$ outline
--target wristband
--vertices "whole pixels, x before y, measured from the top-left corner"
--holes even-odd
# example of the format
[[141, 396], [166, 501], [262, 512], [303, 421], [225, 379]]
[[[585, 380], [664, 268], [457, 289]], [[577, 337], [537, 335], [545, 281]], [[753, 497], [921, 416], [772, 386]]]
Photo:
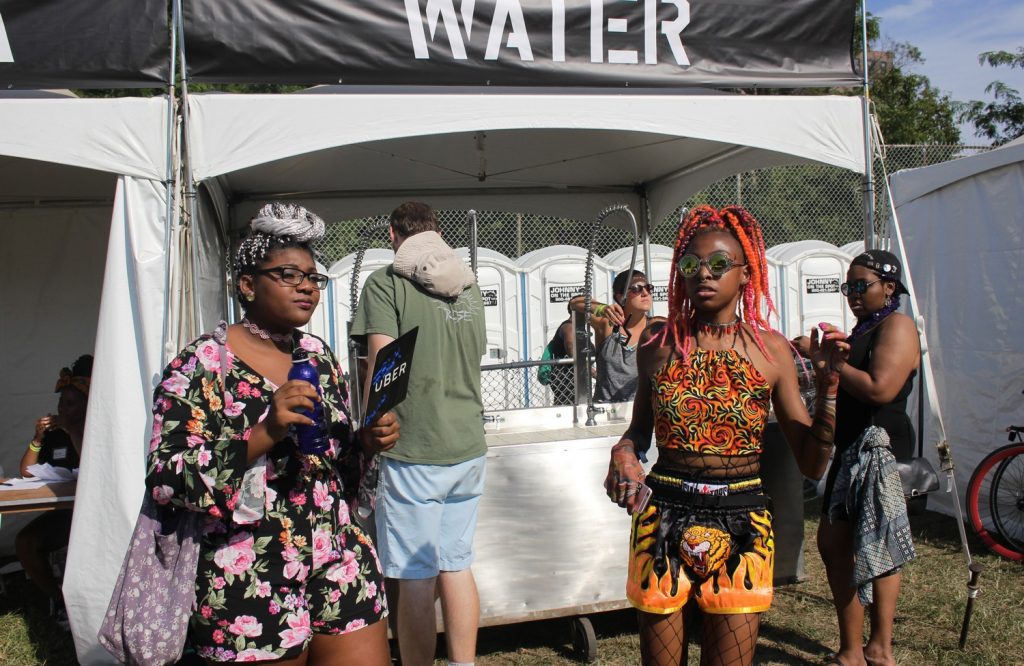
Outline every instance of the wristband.
[[29, 450], [35, 453], [39, 453], [42, 449], [42, 445], [34, 439], [29, 442]]
[[607, 306], [606, 304], [599, 304], [593, 308], [593, 315], [599, 317], [603, 316], [604, 311], [606, 310]]

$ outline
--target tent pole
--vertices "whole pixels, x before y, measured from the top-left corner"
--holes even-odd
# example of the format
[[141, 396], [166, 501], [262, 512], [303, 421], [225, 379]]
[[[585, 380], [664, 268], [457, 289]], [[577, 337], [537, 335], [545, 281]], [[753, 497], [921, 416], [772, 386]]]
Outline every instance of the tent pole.
[[[197, 258], [199, 239], [196, 187], [192, 176], [189, 149], [189, 139], [190, 125], [187, 69], [183, 23], [182, 18], [179, 22], [177, 35], [180, 53], [179, 63], [181, 78], [182, 147], [182, 161], [184, 168], [184, 196], [188, 214], [188, 227], [191, 237], [189, 247], [189, 266], [188, 277], [190, 286], [191, 308], [191, 324], [188, 328], [186, 339], [194, 339], [199, 333], [197, 329], [202, 323], [200, 298], [197, 292], [198, 281], [196, 274], [198, 263]], [[181, 0], [175, 0], [175, 5], [180, 17], [181, 13]]]
[[867, 17], [867, 0], [861, 0], [862, 26], [862, 59], [863, 81], [862, 103], [865, 164], [865, 173], [863, 191], [864, 236], [865, 249], [873, 249], [876, 245], [875, 218], [875, 186], [873, 174], [873, 156], [871, 138], [871, 127], [868, 58]]
[[161, 366], [167, 363], [174, 352], [170, 348], [171, 310], [170, 305], [171, 293], [172, 253], [171, 249], [174, 223], [176, 185], [178, 172], [175, 147], [176, 125], [176, 98], [174, 81], [176, 66], [176, 43], [175, 36], [180, 18], [179, 3], [175, 1], [172, 11], [172, 19], [169, 37], [169, 65], [167, 87], [167, 154], [165, 178], [166, 214], [164, 234], [165, 270], [164, 274], [163, 317], [161, 339]]

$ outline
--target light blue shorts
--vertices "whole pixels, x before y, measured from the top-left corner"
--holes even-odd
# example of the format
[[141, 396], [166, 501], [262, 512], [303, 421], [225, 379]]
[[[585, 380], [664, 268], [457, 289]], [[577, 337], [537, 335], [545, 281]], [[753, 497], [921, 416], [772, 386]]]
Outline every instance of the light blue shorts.
[[470, 567], [474, 556], [473, 543], [480, 497], [484, 489], [486, 455], [455, 465], [432, 465], [408, 463], [382, 457], [376, 512], [377, 548], [386, 578], [421, 579], [434, 577], [441, 571], [461, 571]]

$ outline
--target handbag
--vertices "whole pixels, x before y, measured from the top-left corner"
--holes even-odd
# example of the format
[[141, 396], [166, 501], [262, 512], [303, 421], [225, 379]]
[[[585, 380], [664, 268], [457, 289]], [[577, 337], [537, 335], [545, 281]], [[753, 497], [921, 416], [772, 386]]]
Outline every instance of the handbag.
[[183, 654], [189, 622], [195, 600], [195, 583], [200, 552], [201, 528], [201, 514], [191, 511], [160, 506], [146, 493], [111, 599], [98, 635], [98, 642], [122, 663], [143, 666], [162, 666], [176, 663]]
[[[184, 651], [189, 622], [195, 602], [195, 584], [200, 554], [203, 516], [198, 512], [157, 504], [148, 491], [144, 497], [139, 515], [106, 612], [97, 637], [100, 644], [122, 663], [141, 666], [162, 666], [177, 663]], [[222, 392], [225, 388], [225, 357], [226, 323], [222, 322], [213, 335], [220, 347], [219, 375]]]
[[918, 378], [917, 443], [917, 456], [905, 461], [896, 461], [905, 498], [916, 498], [939, 489], [940, 485], [937, 473], [929, 460], [923, 457], [924, 423], [924, 365], [922, 364], [920, 374]]
[[907, 498], [917, 497], [938, 490], [940, 486], [938, 476], [934, 468], [927, 459], [920, 456], [904, 461], [897, 461], [896, 465], [899, 473], [904, 495]]
[[[554, 366], [550, 364], [542, 365], [537, 367], [537, 378], [539, 383], [543, 385], [549, 385], [551, 381], [551, 377]], [[555, 359], [551, 349], [551, 343], [549, 342], [545, 347], [541, 357], [541, 361], [549, 361]]]

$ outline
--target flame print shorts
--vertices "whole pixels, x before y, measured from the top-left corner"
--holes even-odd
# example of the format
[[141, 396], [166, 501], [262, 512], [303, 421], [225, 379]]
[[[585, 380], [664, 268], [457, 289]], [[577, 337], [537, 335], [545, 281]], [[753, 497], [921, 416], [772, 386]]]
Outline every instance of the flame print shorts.
[[773, 593], [774, 538], [768, 498], [762, 494], [759, 479], [715, 480], [711, 483], [680, 479], [659, 473], [657, 467], [645, 480], [654, 493], [647, 508], [633, 517], [626, 597], [635, 608], [649, 613], [666, 614], [680, 611], [692, 598], [703, 612], [715, 614], [761, 613], [770, 607]]

